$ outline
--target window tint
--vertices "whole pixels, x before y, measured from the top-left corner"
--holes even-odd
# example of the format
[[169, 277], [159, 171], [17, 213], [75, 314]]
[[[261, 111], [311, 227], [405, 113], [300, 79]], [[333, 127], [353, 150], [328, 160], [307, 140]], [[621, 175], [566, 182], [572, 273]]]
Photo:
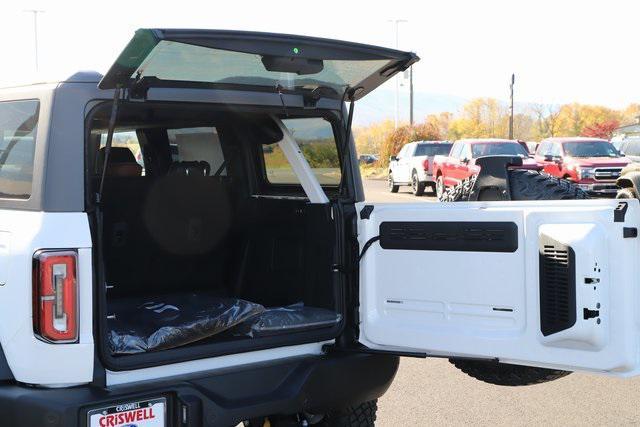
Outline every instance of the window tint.
[[223, 168], [218, 175], [227, 175], [226, 167], [223, 167], [225, 161], [218, 134], [214, 127], [199, 127], [193, 128], [167, 129], [172, 157], [172, 161], [176, 162], [191, 161], [204, 161], [208, 163], [210, 167], [210, 175], [214, 175], [221, 167]]
[[473, 156], [474, 158], [483, 156], [494, 155], [515, 155], [528, 157], [528, 152], [518, 143], [476, 143], [472, 145]]
[[619, 157], [620, 155], [613, 145], [607, 141], [581, 141], [577, 142], [566, 142], [563, 144], [565, 153], [570, 156], [575, 157]]
[[31, 196], [32, 186], [34, 157], [39, 109], [39, 102], [35, 100], [0, 102], [0, 197], [6, 198], [27, 199]]
[[552, 143], [549, 151], [551, 155], [555, 157], [559, 157], [562, 156], [562, 149], [559, 143]]
[[423, 156], [448, 155], [451, 148], [451, 144], [443, 144], [439, 143], [437, 144], [419, 144], [416, 149], [415, 156]]
[[538, 147], [537, 152], [536, 150], [536, 155], [541, 156], [542, 156], [546, 155], [548, 146], [548, 142], [542, 142]]
[[462, 150], [461, 149], [460, 159], [471, 159], [472, 157], [472, 153], [471, 148], [469, 144], [464, 144]]
[[[354, 87], [371, 75], [378, 75], [392, 62], [388, 59], [367, 59], [355, 60], [351, 59], [327, 58], [319, 62], [316, 68], [303, 73], [283, 72], [270, 68], [268, 64], [269, 56], [198, 46], [172, 41], [162, 40], [150, 52], [140, 67], [132, 73], [131, 78], [156, 77], [163, 80], [192, 81], [199, 82], [266, 86], [271, 88], [281, 86], [288, 89], [310, 86], [325, 86], [335, 89], [339, 95], [348, 87]], [[337, 57], [341, 52], [336, 52]]]
[[[284, 125], [288, 128], [301, 149], [303, 154], [321, 185], [339, 185], [341, 178], [340, 162], [332, 127], [330, 123], [321, 118], [299, 118], [283, 120]], [[292, 168], [278, 144], [262, 145], [267, 180], [271, 183], [278, 184], [296, 184], [300, 183]]]
[[455, 158], [459, 158], [463, 147], [463, 143], [457, 142], [459, 143], [454, 143], [454, 144], [449, 155], [450, 157]]
[[[126, 148], [130, 150], [137, 163], [141, 165], [144, 171], [144, 163], [139, 143], [136, 132], [127, 130], [125, 131], [121, 131], [115, 130], [113, 136], [112, 143], [112, 147]], [[107, 134], [105, 131], [100, 134], [100, 149], [104, 148], [106, 144]], [[97, 169], [96, 172], [100, 174], [102, 165], [99, 161], [95, 163]]]

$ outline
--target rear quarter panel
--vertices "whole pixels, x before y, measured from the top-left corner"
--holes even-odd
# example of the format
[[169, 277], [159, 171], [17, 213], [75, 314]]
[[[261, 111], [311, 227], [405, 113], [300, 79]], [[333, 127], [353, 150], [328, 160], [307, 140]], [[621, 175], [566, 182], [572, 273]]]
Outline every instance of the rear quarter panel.
[[[69, 385], [92, 381], [94, 346], [92, 327], [92, 283], [91, 238], [87, 215], [83, 213], [60, 213], [30, 212], [2, 209], [0, 213], [0, 288], [0, 341], [10, 368], [16, 380], [25, 383], [47, 385]], [[76, 249], [78, 254], [79, 324], [79, 342], [72, 344], [51, 344], [38, 340], [33, 334], [32, 277], [33, 254], [40, 249]]]

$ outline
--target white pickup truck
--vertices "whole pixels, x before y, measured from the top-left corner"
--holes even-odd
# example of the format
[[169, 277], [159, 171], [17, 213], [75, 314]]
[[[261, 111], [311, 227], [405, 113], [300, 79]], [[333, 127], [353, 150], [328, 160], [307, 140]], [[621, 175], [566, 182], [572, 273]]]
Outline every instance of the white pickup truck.
[[449, 141], [416, 141], [405, 145], [396, 156], [392, 156], [390, 160], [388, 178], [389, 190], [394, 193], [398, 191], [400, 185], [411, 185], [413, 194], [417, 196], [422, 196], [427, 186], [431, 186], [435, 192], [435, 180], [432, 172], [433, 164], [433, 160], [436, 155], [448, 155], [452, 145]]

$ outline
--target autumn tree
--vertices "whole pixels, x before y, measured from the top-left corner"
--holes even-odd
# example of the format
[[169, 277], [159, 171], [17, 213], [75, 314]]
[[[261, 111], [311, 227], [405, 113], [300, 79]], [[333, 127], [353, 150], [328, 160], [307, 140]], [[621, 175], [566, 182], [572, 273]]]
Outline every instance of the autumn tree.
[[431, 114], [426, 117], [425, 122], [431, 125], [438, 130], [439, 135], [443, 138], [447, 138], [449, 134], [449, 129], [454, 115], [450, 112], [442, 112], [438, 114]]
[[459, 117], [451, 121], [448, 134], [449, 139], [472, 138], [505, 138], [508, 133], [508, 111], [505, 105], [501, 104], [498, 100], [491, 98], [476, 98], [465, 104]]
[[432, 123], [426, 122], [412, 126], [408, 125], [398, 127], [385, 138], [380, 151], [380, 166], [388, 166], [390, 156], [397, 154], [404, 145], [410, 142], [424, 140], [440, 140], [441, 136], [437, 127]]
[[559, 130], [560, 120], [559, 122], [560, 108], [553, 105], [537, 104], [533, 104], [529, 107], [535, 119], [536, 126], [533, 134], [533, 138], [542, 139], [557, 136]]
[[611, 139], [614, 130], [619, 127], [620, 123], [616, 120], [607, 120], [607, 121], [586, 126], [583, 130], [581, 135], [583, 136], [599, 138], [607, 139]]
[[621, 111], [621, 117], [620, 122], [624, 125], [635, 124], [640, 122], [640, 104], [636, 103], [633, 103], [628, 105], [625, 109]]
[[386, 120], [381, 122], [375, 123], [366, 127], [354, 128], [354, 136], [357, 152], [360, 154], [379, 153], [385, 140], [394, 130], [394, 120]]
[[560, 108], [558, 117], [559, 125], [558, 134], [561, 136], [581, 136], [585, 128], [604, 123], [615, 121], [620, 122], [621, 112], [602, 106], [573, 103], [564, 105]]

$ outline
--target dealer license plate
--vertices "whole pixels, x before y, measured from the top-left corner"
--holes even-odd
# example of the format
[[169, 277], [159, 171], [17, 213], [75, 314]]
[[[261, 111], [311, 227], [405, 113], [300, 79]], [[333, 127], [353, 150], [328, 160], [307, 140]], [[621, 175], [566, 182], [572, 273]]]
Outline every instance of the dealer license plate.
[[129, 402], [103, 408], [92, 410], [88, 412], [88, 427], [166, 427], [166, 398], [158, 398], [149, 400]]

